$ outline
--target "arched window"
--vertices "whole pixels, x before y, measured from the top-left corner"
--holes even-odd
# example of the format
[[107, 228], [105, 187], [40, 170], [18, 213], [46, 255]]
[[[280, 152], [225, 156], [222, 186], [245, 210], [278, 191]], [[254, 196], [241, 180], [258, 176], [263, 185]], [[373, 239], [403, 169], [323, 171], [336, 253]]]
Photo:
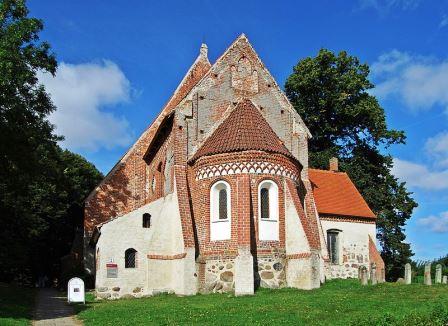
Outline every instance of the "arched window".
[[231, 235], [231, 218], [230, 214], [231, 210], [231, 200], [230, 187], [228, 183], [224, 181], [218, 181], [211, 187], [210, 196], [210, 239], [213, 241], [230, 239]]
[[142, 217], [142, 224], [143, 228], [150, 228], [151, 226], [151, 215], [148, 213], [144, 213]]
[[340, 250], [341, 240], [340, 238], [341, 230], [332, 229], [327, 231], [327, 246], [330, 262], [333, 264], [339, 264], [340, 262]]
[[137, 251], [135, 249], [131, 248], [130, 248], [125, 251], [125, 268], [135, 268], [136, 266]]
[[259, 184], [258, 191], [259, 237], [260, 240], [279, 240], [279, 198], [278, 187], [276, 183], [270, 180], [264, 180]]

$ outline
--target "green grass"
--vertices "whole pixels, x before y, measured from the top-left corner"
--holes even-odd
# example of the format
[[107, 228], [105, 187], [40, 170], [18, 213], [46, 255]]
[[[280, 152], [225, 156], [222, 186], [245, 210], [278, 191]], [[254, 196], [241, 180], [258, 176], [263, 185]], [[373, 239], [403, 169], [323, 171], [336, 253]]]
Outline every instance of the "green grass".
[[30, 325], [32, 318], [32, 312], [36, 293], [34, 289], [17, 287], [0, 283], [0, 325]]
[[362, 287], [354, 280], [336, 280], [327, 283], [319, 289], [311, 291], [288, 289], [273, 290], [259, 289], [253, 297], [237, 297], [227, 294], [198, 295], [189, 297], [177, 297], [173, 295], [164, 295], [140, 299], [127, 299], [111, 301], [94, 301], [93, 296], [89, 295], [86, 307], [78, 306], [78, 317], [84, 321], [86, 325], [174, 324], [211, 324], [216, 325], [231, 324], [235, 325], [288, 323], [312, 325], [370, 325], [374, 324], [381, 325], [418, 325], [437, 324], [448, 324], [448, 286], [439, 285], [430, 287], [418, 284], [406, 285], [391, 283], [374, 286]]

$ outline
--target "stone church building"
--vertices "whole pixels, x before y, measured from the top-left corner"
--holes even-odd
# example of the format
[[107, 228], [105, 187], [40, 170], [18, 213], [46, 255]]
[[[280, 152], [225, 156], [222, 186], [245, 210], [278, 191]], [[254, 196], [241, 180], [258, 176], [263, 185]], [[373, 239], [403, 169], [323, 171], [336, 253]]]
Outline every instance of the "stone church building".
[[257, 287], [293, 287], [303, 289], [318, 288], [326, 279], [358, 277], [359, 267], [376, 265], [378, 278], [384, 279], [384, 264], [376, 248], [376, 218], [346, 173], [338, 172], [337, 159], [331, 159], [328, 171], [308, 168], [308, 141], [312, 136], [301, 118], [291, 105], [244, 35], [240, 35], [212, 65], [207, 58], [207, 45], [202, 45], [199, 55], [156, 119], [143, 133], [86, 200], [84, 228], [84, 267], [95, 279], [97, 294], [104, 298], [151, 295], [162, 292], [171, 292], [181, 295], [192, 295], [198, 293], [234, 291], [236, 295], [253, 294]]

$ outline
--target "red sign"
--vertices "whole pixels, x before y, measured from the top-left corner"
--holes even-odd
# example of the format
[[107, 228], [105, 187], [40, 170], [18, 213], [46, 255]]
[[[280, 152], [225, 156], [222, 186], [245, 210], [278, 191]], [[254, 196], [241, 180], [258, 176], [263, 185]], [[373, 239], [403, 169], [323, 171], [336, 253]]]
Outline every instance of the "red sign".
[[108, 268], [117, 268], [117, 264], [113, 263], [107, 263], [106, 266]]

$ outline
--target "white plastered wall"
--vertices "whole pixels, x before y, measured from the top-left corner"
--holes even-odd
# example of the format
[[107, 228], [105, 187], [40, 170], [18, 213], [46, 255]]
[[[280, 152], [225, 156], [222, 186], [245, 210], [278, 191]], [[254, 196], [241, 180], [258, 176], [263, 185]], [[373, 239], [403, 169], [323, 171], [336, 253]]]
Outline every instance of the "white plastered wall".
[[[101, 234], [98, 240], [96, 248], [99, 252], [98, 270], [96, 276], [96, 288], [98, 292], [110, 293], [112, 298], [128, 294], [137, 295], [152, 294], [154, 290], [178, 292], [179, 282], [176, 278], [182, 259], [172, 260], [164, 260], [148, 259], [147, 254], [164, 255], [177, 255], [185, 252], [184, 248], [181, 224], [176, 191], [123, 216], [104, 224], [101, 228]], [[129, 248], [134, 248], [137, 252], [137, 263], [136, 268], [125, 268], [125, 251]], [[118, 267], [118, 278], [107, 278], [106, 263], [115, 263]], [[142, 216], [145, 212], [151, 214], [151, 228], [142, 228]], [[113, 288], [121, 288], [114, 292]]]
[[312, 289], [320, 286], [319, 272], [314, 274], [313, 270], [320, 270], [319, 257], [319, 253], [315, 253], [311, 251], [300, 218], [292, 200], [286, 191], [285, 198], [285, 237], [286, 255], [293, 255], [304, 254], [304, 258], [290, 258], [287, 260], [286, 273], [286, 278], [287, 286], [302, 289]]
[[374, 239], [376, 239], [376, 225], [373, 223], [362, 223], [342, 221], [337, 221], [321, 220], [321, 223], [325, 237], [325, 242], [327, 241], [326, 237], [327, 231], [333, 229], [343, 231], [338, 234], [339, 240], [339, 264], [334, 264], [330, 263], [327, 278], [358, 278], [358, 268], [361, 266], [366, 266], [369, 270], [369, 234]]

